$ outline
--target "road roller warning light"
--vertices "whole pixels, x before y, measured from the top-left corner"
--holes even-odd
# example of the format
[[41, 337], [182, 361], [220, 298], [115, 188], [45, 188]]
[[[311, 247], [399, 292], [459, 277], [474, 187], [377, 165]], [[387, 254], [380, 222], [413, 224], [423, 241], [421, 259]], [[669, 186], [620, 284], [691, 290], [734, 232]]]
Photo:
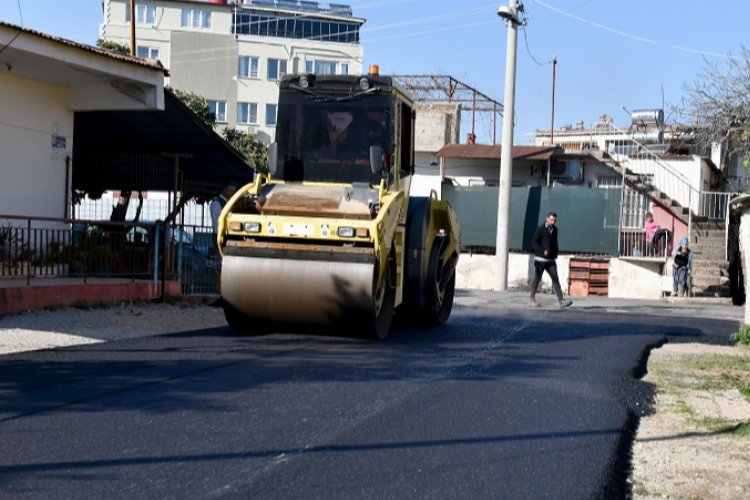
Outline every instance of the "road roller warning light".
[[403, 315], [420, 322], [439, 325], [448, 321], [452, 308], [460, 243], [460, 227], [450, 203], [435, 197], [409, 197], [408, 188], [414, 169], [414, 108], [412, 98], [389, 77], [372, 71], [367, 76], [329, 75], [285, 75], [279, 84], [278, 112], [275, 141], [269, 146], [267, 166], [259, 170], [255, 180], [239, 189], [224, 207], [219, 222], [218, 246], [222, 255], [221, 291], [226, 319], [233, 331], [251, 333], [257, 331], [260, 324], [283, 323], [332, 325], [380, 339], [387, 337], [395, 315]]

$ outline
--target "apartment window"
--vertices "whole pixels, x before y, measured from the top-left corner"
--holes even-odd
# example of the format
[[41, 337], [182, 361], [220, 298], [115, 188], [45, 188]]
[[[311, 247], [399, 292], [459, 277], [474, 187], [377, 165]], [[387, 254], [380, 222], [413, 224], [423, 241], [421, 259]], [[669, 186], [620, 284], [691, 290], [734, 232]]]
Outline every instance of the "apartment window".
[[186, 27], [200, 29], [211, 29], [211, 12], [203, 9], [196, 9], [186, 8], [182, 10], [182, 27]]
[[317, 40], [329, 42], [348, 43], [359, 43], [359, 30], [361, 26], [357, 23], [305, 19], [303, 15], [296, 18], [283, 15], [238, 12], [234, 19], [234, 33], [241, 35], [258, 35], [262, 36]]
[[237, 123], [242, 124], [257, 124], [257, 103], [252, 103], [240, 102], [238, 104], [237, 119]]
[[136, 51], [136, 55], [141, 58], [150, 59], [158, 59], [160, 54], [158, 48], [145, 46], [137, 46]]
[[[136, 24], [155, 24], [156, 12], [156, 8], [154, 5], [150, 5], [136, 4], [135, 11], [136, 9]], [[128, 2], [126, 10], [126, 17], [125, 22], [128, 23], [130, 22], [130, 7]]]
[[307, 60], [305, 63], [305, 72], [323, 75], [329, 75], [338, 74], [347, 75], [349, 71], [348, 63], [337, 63], [336, 61], [320, 60]]
[[209, 109], [215, 116], [217, 123], [227, 123], [226, 112], [226, 101], [208, 100], [207, 101]]
[[278, 59], [268, 59], [267, 78], [270, 80], [279, 80], [281, 76], [287, 73], [287, 61]]
[[238, 77], [243, 78], [258, 78], [258, 57], [240, 56], [239, 59], [238, 73]]
[[275, 126], [277, 123], [277, 104], [266, 104], [266, 126]]

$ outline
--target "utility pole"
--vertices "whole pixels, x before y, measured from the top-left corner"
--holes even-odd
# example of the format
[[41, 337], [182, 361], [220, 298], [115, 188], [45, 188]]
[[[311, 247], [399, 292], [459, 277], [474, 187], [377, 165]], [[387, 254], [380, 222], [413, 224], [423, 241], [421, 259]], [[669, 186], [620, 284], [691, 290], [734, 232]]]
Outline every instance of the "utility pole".
[[551, 114], [550, 142], [551, 147], [554, 145], [554, 124], [555, 102], [555, 96], [556, 74], [556, 67], [557, 61], [556, 56], [553, 56], [552, 61], [552, 91]]
[[513, 133], [517, 43], [517, 30], [520, 23], [518, 16], [523, 11], [523, 7], [518, 0], [509, 0], [509, 5], [498, 7], [498, 15], [504, 20], [508, 30], [507, 37], [503, 124], [503, 131], [501, 153], [501, 160], [499, 168], [499, 183], [496, 244], [496, 260], [498, 267], [498, 290], [507, 291], [508, 282], [510, 202], [512, 181]]

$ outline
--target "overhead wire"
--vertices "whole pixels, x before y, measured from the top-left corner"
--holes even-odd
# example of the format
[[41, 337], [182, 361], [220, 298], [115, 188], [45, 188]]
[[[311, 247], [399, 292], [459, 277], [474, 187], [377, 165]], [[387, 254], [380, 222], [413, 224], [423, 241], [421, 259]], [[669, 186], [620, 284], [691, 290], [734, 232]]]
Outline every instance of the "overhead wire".
[[531, 0], [552, 11], [580, 22], [617, 35], [637, 41], [654, 45], [658, 45], [675, 50], [684, 52], [697, 54], [705, 56], [709, 56], [737, 60], [738, 58], [729, 54], [724, 54], [696, 49], [668, 43], [625, 32], [584, 18], [571, 13], [546, 3], [542, 0]]
[[[12, 38], [8, 43], [1, 48], [0, 49], [0, 54], [10, 47], [15, 40], [20, 36], [21, 32], [20, 29]], [[20, 22], [20, 26], [23, 27], [23, 18], [22, 13], [21, 4], [20, 0], [17, 0], [17, 3], [19, 12]]]

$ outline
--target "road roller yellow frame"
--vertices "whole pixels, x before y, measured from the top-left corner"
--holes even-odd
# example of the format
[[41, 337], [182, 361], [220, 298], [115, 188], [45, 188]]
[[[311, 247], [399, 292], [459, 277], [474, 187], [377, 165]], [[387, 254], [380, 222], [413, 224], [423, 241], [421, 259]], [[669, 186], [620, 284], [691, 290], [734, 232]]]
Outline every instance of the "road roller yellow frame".
[[223, 259], [221, 289], [228, 324], [237, 331], [254, 331], [261, 321], [343, 325], [380, 339], [389, 333], [395, 308], [405, 316], [440, 324], [450, 317], [460, 243], [459, 223], [450, 205], [433, 195], [421, 198], [408, 197], [409, 180], [414, 168], [414, 115], [412, 99], [388, 77], [372, 74], [363, 76], [290, 75], [280, 81], [279, 110], [276, 139], [269, 149], [269, 163], [254, 182], [241, 187], [226, 205], [219, 220], [217, 242]]

